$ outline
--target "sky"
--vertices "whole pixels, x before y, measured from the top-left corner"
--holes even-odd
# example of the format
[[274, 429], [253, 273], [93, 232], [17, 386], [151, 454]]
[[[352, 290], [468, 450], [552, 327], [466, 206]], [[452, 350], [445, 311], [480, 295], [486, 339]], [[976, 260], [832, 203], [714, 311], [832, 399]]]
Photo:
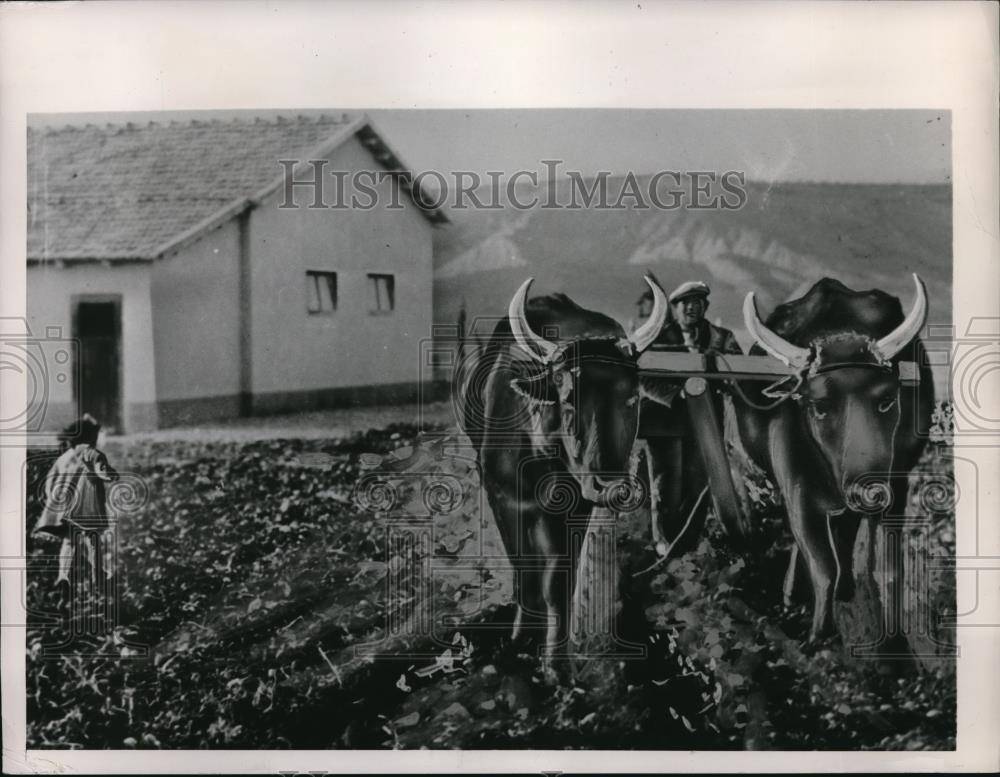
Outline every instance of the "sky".
[[[950, 113], [932, 110], [744, 110], [500, 109], [496, 110], [368, 110], [380, 133], [414, 171], [435, 170], [446, 174], [457, 170], [510, 172], [523, 169], [546, 173], [541, 160], [562, 159], [561, 171], [575, 170], [589, 176], [606, 169], [613, 174], [649, 174], [659, 171], [743, 171], [750, 181], [808, 181], [870, 183], [949, 183], [951, 170]], [[169, 111], [128, 113], [36, 114], [29, 119], [32, 125], [115, 122], [268, 115], [279, 111]], [[285, 111], [281, 114], [317, 114], [319, 110]], [[326, 113], [342, 113], [333, 107]]]

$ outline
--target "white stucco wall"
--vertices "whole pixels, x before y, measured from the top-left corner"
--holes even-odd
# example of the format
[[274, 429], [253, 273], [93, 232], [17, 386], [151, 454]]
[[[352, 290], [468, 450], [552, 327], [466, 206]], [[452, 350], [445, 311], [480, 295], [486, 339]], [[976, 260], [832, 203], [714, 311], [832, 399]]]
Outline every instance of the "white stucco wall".
[[151, 287], [157, 395], [161, 403], [177, 400], [235, 397], [240, 391], [239, 356], [240, 321], [239, 316], [239, 230], [237, 220], [232, 220], [176, 254], [159, 259], [152, 268]]
[[[388, 209], [390, 178], [380, 184], [381, 202], [375, 209], [310, 209], [311, 192], [297, 191], [298, 209], [278, 209], [285, 193], [278, 191], [252, 213], [250, 225], [250, 252], [252, 271], [252, 380], [254, 393], [291, 392], [355, 386], [414, 383], [419, 380], [420, 339], [430, 337], [432, 317], [432, 226], [403, 192], [396, 197], [403, 209]], [[338, 272], [338, 308], [330, 316], [312, 316], [307, 313], [305, 270], [332, 270]], [[395, 276], [395, 310], [389, 315], [370, 315], [368, 273], [389, 273]], [[326, 170], [380, 170], [369, 152], [354, 138], [331, 154]]]
[[[44, 335], [48, 327], [57, 327], [68, 340], [72, 335], [73, 297], [79, 295], [121, 295], [121, 338], [122, 414], [125, 425], [130, 431], [150, 426], [155, 400], [154, 353], [151, 326], [150, 265], [146, 263], [87, 263], [59, 265], [50, 264], [28, 266], [26, 279], [28, 324], [33, 335]], [[46, 429], [57, 429], [69, 422], [76, 411], [73, 405], [72, 383], [61, 383], [53, 379], [48, 381], [49, 395], [44, 424]]]
[[[379, 183], [380, 203], [372, 209], [309, 209], [310, 193], [300, 196], [298, 209], [278, 209], [285, 193], [281, 189], [250, 213], [247, 240], [250, 265], [250, 387], [254, 395], [275, 400], [259, 405], [266, 409], [304, 392], [416, 383], [431, 378], [420, 370], [420, 342], [432, 334], [432, 227], [403, 191], [395, 195], [402, 209], [389, 209], [391, 178]], [[74, 295], [120, 295], [122, 318], [122, 415], [126, 431], [236, 414], [241, 386], [240, 340], [244, 337], [240, 306], [240, 224], [236, 218], [175, 254], [150, 263], [99, 263], [33, 265], [28, 268], [28, 317], [33, 333], [57, 326], [69, 338], [72, 325]], [[332, 270], [338, 273], [338, 307], [332, 315], [317, 316], [307, 313], [306, 270]], [[327, 170], [381, 170], [360, 142], [352, 138], [330, 154]], [[68, 422], [76, 410], [70, 385], [50, 381], [46, 427], [54, 430]], [[389, 273], [395, 277], [395, 308], [390, 314], [371, 314], [368, 273]]]

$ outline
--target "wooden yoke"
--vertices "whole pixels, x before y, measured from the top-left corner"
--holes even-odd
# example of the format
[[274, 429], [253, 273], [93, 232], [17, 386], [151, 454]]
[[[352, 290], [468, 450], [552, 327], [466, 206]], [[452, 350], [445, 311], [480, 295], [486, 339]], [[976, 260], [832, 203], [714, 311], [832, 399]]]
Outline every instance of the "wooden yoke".
[[[745, 515], [733, 481], [724, 441], [721, 420], [717, 416], [708, 380], [748, 380], [776, 382], [797, 374], [791, 367], [768, 355], [740, 355], [649, 350], [639, 358], [640, 375], [675, 380], [684, 379], [685, 403], [695, 438], [703, 460], [715, 509], [727, 533], [734, 542], [744, 544], [751, 534], [749, 516]], [[901, 385], [916, 385], [920, 382], [918, 365], [909, 361], [897, 364]]]
[[[639, 357], [639, 374], [651, 377], [674, 378], [700, 377], [709, 380], [749, 380], [774, 381], [796, 374], [793, 369], [771, 356], [761, 355], [706, 354], [682, 352], [649, 350]], [[919, 385], [919, 369], [916, 363], [902, 360], [898, 365], [900, 383], [905, 386]]]

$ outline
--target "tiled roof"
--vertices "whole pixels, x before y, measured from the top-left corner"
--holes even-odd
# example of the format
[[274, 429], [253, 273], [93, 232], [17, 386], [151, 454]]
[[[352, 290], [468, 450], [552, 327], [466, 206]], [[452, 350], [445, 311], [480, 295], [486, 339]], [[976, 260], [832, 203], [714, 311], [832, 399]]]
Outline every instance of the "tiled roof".
[[329, 144], [330, 149], [355, 132], [384, 167], [400, 164], [362, 117], [340, 116], [292, 117], [66, 127], [28, 129], [28, 260], [52, 259], [152, 259], [185, 234], [195, 234], [199, 226], [231, 207], [234, 215], [243, 201], [282, 179], [279, 159], [302, 158]]

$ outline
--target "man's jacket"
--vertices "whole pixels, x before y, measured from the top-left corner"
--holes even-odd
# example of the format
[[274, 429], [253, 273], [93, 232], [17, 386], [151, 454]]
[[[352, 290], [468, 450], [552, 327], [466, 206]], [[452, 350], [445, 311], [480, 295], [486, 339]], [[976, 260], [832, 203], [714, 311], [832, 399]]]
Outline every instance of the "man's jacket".
[[711, 324], [708, 320], [702, 319], [689, 336], [694, 343], [688, 344], [685, 340], [685, 334], [676, 321], [671, 321], [665, 325], [651, 347], [653, 350], [686, 351], [704, 353], [711, 350], [720, 353], [741, 354], [742, 351], [731, 330]]
[[[655, 399], [643, 398], [640, 408], [640, 423], [639, 438], [652, 434], [686, 434], [688, 423], [682, 404], [678, 405], [676, 400], [683, 387], [683, 380], [642, 377], [643, 393], [648, 397], [654, 395]], [[713, 352], [721, 354], [742, 354], [741, 349], [732, 331], [703, 319], [687, 336], [676, 321], [669, 321], [649, 349], [656, 351], [683, 351], [701, 353]]]

